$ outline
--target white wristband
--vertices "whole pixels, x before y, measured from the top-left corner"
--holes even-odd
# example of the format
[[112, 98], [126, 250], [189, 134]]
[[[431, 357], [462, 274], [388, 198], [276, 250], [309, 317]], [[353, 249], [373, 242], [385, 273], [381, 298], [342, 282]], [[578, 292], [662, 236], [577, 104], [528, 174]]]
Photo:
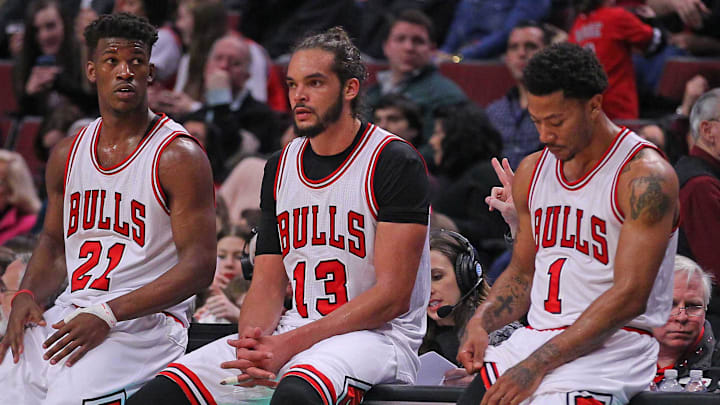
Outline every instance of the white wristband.
[[79, 308], [64, 318], [64, 322], [67, 324], [68, 323], [79, 314], [86, 313], [94, 315], [98, 317], [104, 321], [112, 328], [117, 324], [117, 320], [114, 314], [108, 304], [106, 303], [99, 304], [84, 308]]

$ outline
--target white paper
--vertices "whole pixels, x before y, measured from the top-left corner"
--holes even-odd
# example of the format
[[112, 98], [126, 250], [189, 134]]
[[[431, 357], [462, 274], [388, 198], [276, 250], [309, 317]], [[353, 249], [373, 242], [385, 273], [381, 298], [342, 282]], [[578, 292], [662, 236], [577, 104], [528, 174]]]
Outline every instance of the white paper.
[[457, 368], [457, 366], [436, 352], [430, 351], [419, 356], [420, 362], [420, 366], [416, 382], [416, 385], [442, 385], [444, 374], [448, 371]]

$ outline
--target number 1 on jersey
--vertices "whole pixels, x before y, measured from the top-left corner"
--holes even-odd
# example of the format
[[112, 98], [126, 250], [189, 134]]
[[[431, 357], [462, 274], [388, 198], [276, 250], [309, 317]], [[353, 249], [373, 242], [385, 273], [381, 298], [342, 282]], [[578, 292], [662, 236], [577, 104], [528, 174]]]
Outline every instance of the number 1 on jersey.
[[548, 291], [548, 297], [544, 302], [544, 307], [546, 311], [555, 314], [561, 313], [561, 305], [562, 301], [559, 297], [559, 290], [560, 274], [563, 266], [568, 258], [561, 258], [552, 263], [548, 271], [550, 277]]

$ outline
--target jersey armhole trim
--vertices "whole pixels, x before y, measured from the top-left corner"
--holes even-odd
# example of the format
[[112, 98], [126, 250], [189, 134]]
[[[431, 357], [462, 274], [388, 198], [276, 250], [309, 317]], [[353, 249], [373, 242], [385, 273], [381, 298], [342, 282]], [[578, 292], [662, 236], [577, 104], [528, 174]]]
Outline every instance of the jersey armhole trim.
[[277, 202], [277, 196], [282, 185], [283, 174], [286, 164], [288, 153], [289, 146], [293, 143], [290, 143], [284, 147], [279, 158], [278, 163], [276, 170], [273, 189], [273, 199]]
[[65, 164], [63, 186], [63, 196], [64, 196], [70, 173], [72, 169], [75, 157], [77, 156], [77, 151], [79, 147], [80, 140], [88, 129], [89, 125], [80, 129], [75, 136], [72, 143], [67, 156]]
[[611, 205], [613, 213], [616, 218], [621, 224], [624, 223], [625, 217], [624, 213], [620, 206], [618, 196], [618, 185], [620, 176], [627, 165], [642, 149], [649, 148], [659, 151], [659, 149], [650, 143], [640, 142], [632, 148], [614, 176], [611, 191]]
[[170, 215], [170, 209], [168, 204], [166, 195], [162, 187], [159, 175], [159, 167], [161, 155], [168, 146], [178, 137], [185, 137], [190, 139], [199, 145], [204, 152], [205, 150], [197, 139], [188, 133], [180, 131], [174, 131], [167, 136], [160, 144], [154, 156], [151, 171], [151, 180], [153, 192], [157, 201], [166, 214]]
[[374, 219], [377, 221], [379, 213], [379, 207], [374, 192], [374, 179], [375, 171], [380, 154], [389, 143], [393, 141], [399, 141], [407, 143], [408, 142], [394, 135], [387, 135], [384, 139], [380, 141], [378, 145], [371, 155], [370, 163], [367, 170], [365, 184], [365, 195], [367, 204]]
[[539, 176], [545, 161], [548, 155], [549, 151], [547, 148], [544, 148], [540, 156], [537, 160], [534, 167], [532, 176], [531, 181], [528, 187], [528, 198], [527, 203], [528, 209], [530, 209], [534, 194], [536, 183], [538, 182]]

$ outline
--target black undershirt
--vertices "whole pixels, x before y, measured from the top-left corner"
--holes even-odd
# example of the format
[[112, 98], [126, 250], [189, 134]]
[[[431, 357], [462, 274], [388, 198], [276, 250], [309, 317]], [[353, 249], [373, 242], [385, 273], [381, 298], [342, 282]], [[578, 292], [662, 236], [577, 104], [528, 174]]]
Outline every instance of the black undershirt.
[[[403, 141], [392, 141], [384, 148], [379, 156], [374, 176], [373, 189], [378, 206], [378, 221], [382, 222], [427, 224], [429, 208], [429, 188], [426, 168], [423, 160], [413, 147]], [[276, 207], [273, 190], [275, 177], [281, 152], [279, 151], [270, 157], [265, 167], [261, 193], [261, 205], [262, 215], [258, 235], [256, 254], [281, 254], [276, 217]], [[345, 160], [359, 141], [368, 123], [363, 123], [350, 146], [340, 154], [328, 156], [317, 155], [312, 149], [311, 145], [305, 149], [302, 159], [304, 173], [312, 180], [319, 180], [326, 177], [336, 170]], [[362, 185], [358, 182], [358, 192]]]

